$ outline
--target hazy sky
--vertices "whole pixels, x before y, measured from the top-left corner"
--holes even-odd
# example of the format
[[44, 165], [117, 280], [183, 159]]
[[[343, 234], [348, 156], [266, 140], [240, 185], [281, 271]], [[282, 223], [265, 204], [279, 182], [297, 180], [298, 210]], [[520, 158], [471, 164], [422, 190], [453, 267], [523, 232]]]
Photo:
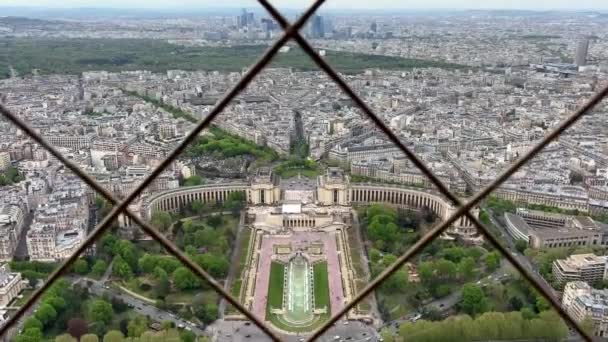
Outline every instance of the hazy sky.
[[[475, 8], [498, 9], [540, 9], [544, 10], [559, 9], [608, 9], [608, 0], [476, 0], [361, 0], [327, 0], [323, 8], [341, 8], [364, 9], [371, 8], [376, 9], [380, 8], [419, 9], [462, 9]], [[15, 6], [71, 7], [104, 7], [127, 8], [182, 8], [195, 7], [199, 8], [208, 6], [219, 7], [239, 7], [243, 6], [252, 7], [256, 6], [255, 1], [248, 0], [123, 0], [5, 0], [0, 0], [0, 5]], [[274, 4], [281, 7], [300, 8], [304, 7], [312, 1], [309, 0], [272, 0]]]

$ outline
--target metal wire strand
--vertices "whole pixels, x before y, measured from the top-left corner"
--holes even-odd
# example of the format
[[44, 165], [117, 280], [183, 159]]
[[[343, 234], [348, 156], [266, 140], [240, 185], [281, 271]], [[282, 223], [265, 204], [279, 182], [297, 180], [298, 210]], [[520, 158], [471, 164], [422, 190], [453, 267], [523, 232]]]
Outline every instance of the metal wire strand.
[[[314, 62], [332, 78], [344, 92], [348, 94], [370, 118], [408, 157], [438, 188], [440, 192], [461, 208], [445, 222], [420, 240], [420, 244], [416, 244], [403, 256], [402, 260], [397, 260], [392, 268], [385, 270], [376, 280], [370, 284], [349, 304], [313, 333], [309, 340], [315, 340], [332, 325], [357, 304], [414, 255], [431, 242], [453, 222], [464, 214], [516, 268], [552, 305], [565, 320], [571, 325], [587, 340], [592, 341], [591, 336], [584, 331], [574, 319], [567, 314], [556, 299], [541, 285], [539, 281], [508, 252], [479, 220], [467, 211], [474, 206], [515, 172], [545, 146], [558, 136], [568, 127], [578, 120], [582, 115], [599, 103], [606, 94], [602, 91], [593, 97], [590, 101], [555, 130], [526, 155], [512, 166], [464, 207], [459, 199], [451, 193], [423, 162], [417, 158], [372, 111], [367, 105], [314, 50], [299, 34], [293, 37], [306, 53], [312, 58]], [[266, 0], [258, 0], [283, 28], [289, 27], [288, 21]]]
[[579, 333], [581, 337], [587, 341], [593, 341], [593, 337], [581, 327], [579, 323], [569, 315], [554, 296], [545, 288], [541, 284], [532, 273], [517, 260], [500, 244], [498, 239], [476, 218], [467, 211], [472, 208], [497, 188], [523, 165], [533, 158], [536, 154], [589, 111], [608, 95], [608, 86], [594, 96], [580, 109], [559, 125], [557, 129], [547, 136], [525, 155], [504, 172], [492, 183], [478, 193], [469, 201], [455, 212], [445, 221], [433, 229], [418, 241], [373, 281], [369, 284], [348, 304], [334, 316], [324, 325], [314, 332], [310, 339], [311, 341], [319, 337], [326, 331], [338, 320], [374, 290], [386, 279], [399, 269], [415, 255], [427, 246], [461, 216], [466, 215], [476, 226], [533, 287], [546, 299], [563, 319]]
[[524, 267], [508, 252], [479, 220], [472, 215], [468, 211], [499, 186], [543, 148], [590, 110], [608, 94], [608, 86], [600, 92], [525, 155], [504, 172], [493, 182], [473, 197], [470, 201], [463, 205], [416, 155], [408, 149], [370, 108], [314, 50], [298, 31], [325, 0], [317, 0], [295, 24], [291, 26], [274, 7], [265, 0], [258, 0], [285, 30], [284, 34], [254, 65], [243, 77], [216, 105], [209, 115], [196, 126], [179, 145], [124, 201], [117, 205], [118, 201], [108, 192], [74, 164], [65, 158], [36, 132], [20, 119], [0, 104], [0, 110], [3, 114], [57, 158], [115, 206], [108, 216], [101, 222], [74, 254], [64, 261], [60, 267], [52, 273], [42, 287], [34, 292], [32, 296], [0, 329], [0, 337], [21, 317], [78, 257], [87, 248], [107, 229], [120, 213], [126, 214], [193, 272], [206, 281], [223, 297], [257, 325], [275, 341], [280, 340], [264, 323], [260, 321], [227, 292], [208, 274], [154, 228], [127, 209], [128, 205], [159, 175], [163, 172], [196, 137], [253, 79], [259, 72], [265, 68], [281, 46], [293, 37], [314, 62], [334, 80], [338, 85], [362, 110], [408, 157], [431, 181], [441, 193], [459, 207], [449, 218], [418, 241], [392, 265], [384, 271], [355, 297], [349, 304], [313, 333], [310, 340], [317, 338], [412, 257], [430, 243], [462, 215], [467, 216], [488, 239], [552, 305], [564, 319], [588, 341], [593, 340], [561, 307], [559, 303], [536, 279], [529, 270]]
[[[123, 212], [128, 216], [147, 233], [165, 247], [170, 254], [172, 254], [194, 273], [211, 285], [212, 288], [257, 325], [275, 341], [280, 340], [271, 330], [267, 329], [266, 325], [245, 308], [239, 301], [235, 299], [212, 277], [163, 235], [128, 209]], [[0, 327], [0, 337], [4, 335], [19, 318], [53, 285], [82, 253], [94, 243], [111, 225], [105, 226], [99, 225], [85, 240], [68, 259], [64, 260], [60, 266], [51, 273], [41, 288], [37, 289], [21, 308]], [[38, 133], [33, 130], [24, 122], [0, 104], [0, 112], [28, 134], [38, 143], [45, 148], [61, 162], [96, 191], [113, 204], [119, 203], [115, 197], [76, 165], [67, 159]]]
[[[322, 4], [325, 0], [316, 0], [299, 20], [276, 41], [243, 77], [218, 103], [209, 115], [196, 126], [167, 158], [122, 202], [115, 206], [112, 210], [73, 254], [63, 262], [61, 266], [52, 273], [42, 287], [33, 293], [31, 298], [11, 317], [0, 328], [0, 336], [4, 335], [7, 331], [44, 293], [78, 257], [89, 246], [107, 229], [120, 213], [126, 213], [147, 232], [194, 272], [212, 285], [214, 289], [256, 324], [275, 341], [281, 340], [265, 325], [233, 298], [203, 270], [168, 240], [154, 229], [140, 220], [138, 216], [131, 213], [126, 207], [173, 161], [220, 112], [236, 97], [271, 60], [281, 47], [304, 25], [307, 20]], [[114, 198], [76, 166], [70, 163], [56, 150], [40, 136], [24, 122], [6, 108], [0, 105], [0, 112], [38, 142], [46, 148], [64, 164], [69, 167], [84, 181], [106, 197], [113, 204], [119, 203]]]

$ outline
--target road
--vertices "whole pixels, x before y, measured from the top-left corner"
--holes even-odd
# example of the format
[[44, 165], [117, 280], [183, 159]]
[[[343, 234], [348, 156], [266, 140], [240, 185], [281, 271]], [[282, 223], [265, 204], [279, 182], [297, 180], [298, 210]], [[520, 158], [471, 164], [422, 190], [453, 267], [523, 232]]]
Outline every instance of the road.
[[26, 236], [29, 229], [32, 223], [33, 219], [33, 214], [28, 211], [25, 215], [24, 221], [20, 235], [16, 238], [18, 238], [18, 243], [14, 255], [14, 260], [25, 260], [28, 258], [28, 254], [26, 240]]
[[84, 277], [80, 277], [76, 279], [72, 279], [73, 285], [82, 282], [88, 288], [89, 292], [100, 297], [106, 294], [113, 298], [119, 299], [132, 308], [135, 312], [148, 317], [152, 320], [160, 322], [166, 321], [170, 321], [174, 323], [176, 327], [183, 327], [191, 331], [195, 334], [200, 336], [206, 334], [203, 329], [193, 323], [180, 318], [173, 314], [159, 309], [152, 305], [119, 290], [108, 287], [104, 287], [103, 283], [94, 279]]
[[[240, 261], [240, 251], [241, 241], [243, 238], [243, 231], [245, 215], [245, 211], [241, 210], [239, 222], [236, 234], [236, 238], [233, 246], [234, 246], [231, 257], [231, 266], [227, 277], [224, 283], [224, 289], [229, 293], [231, 293], [231, 287], [236, 277], [240, 277], [240, 274], [238, 274]], [[225, 310], [228, 303], [223, 297], [220, 301], [218, 311], [219, 309], [219, 317], [223, 318], [225, 314]]]
[[532, 271], [532, 274], [546, 292], [550, 293], [554, 296], [559, 300], [560, 300], [556, 292], [552, 287], [540, 274], [536, 266], [532, 264], [528, 258], [524, 255], [518, 252], [515, 247], [515, 241], [512, 236], [508, 233], [507, 229], [497, 220], [494, 211], [488, 210], [490, 220], [497, 228], [501, 234], [501, 238], [506, 241], [511, 251], [511, 255], [522, 265], [529, 270]]
[[[207, 332], [213, 336], [213, 340], [219, 342], [244, 342], [249, 341], [254, 342], [263, 341], [263, 342], [272, 340], [256, 326], [251, 323], [240, 321], [228, 321], [218, 320], [208, 327]], [[379, 341], [379, 336], [373, 327], [360, 322], [351, 321], [346, 324], [342, 319], [326, 332], [323, 337], [316, 340], [323, 342], [336, 341], [346, 341], [350, 342], [359, 341]], [[297, 335], [287, 335], [283, 334], [279, 335], [283, 341], [296, 342], [306, 339], [307, 334]]]

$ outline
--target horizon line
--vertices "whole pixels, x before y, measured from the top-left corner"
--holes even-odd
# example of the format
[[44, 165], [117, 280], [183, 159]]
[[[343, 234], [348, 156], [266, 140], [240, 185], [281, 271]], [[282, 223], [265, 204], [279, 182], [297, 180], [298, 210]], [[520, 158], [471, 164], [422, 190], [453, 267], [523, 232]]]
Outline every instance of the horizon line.
[[[516, 11], [539, 12], [577, 12], [596, 11], [601, 12], [608, 11], [608, 8], [563, 8], [553, 9], [531, 8], [514, 8], [492, 7], [479, 7], [475, 8], [471, 7], [414, 7], [410, 8], [400, 7], [390, 7], [370, 8], [362, 7], [358, 8], [338, 7], [331, 7], [327, 8], [320, 8], [320, 12], [331, 10], [332, 11], [396, 11], [458, 11], [462, 12], [469, 11]], [[80, 6], [76, 7], [72, 6], [48, 6], [26, 5], [0, 5], [0, 8], [27, 9], [52, 10], [85, 10], [96, 9], [126, 11], [138, 11], [171, 10], [175, 11], [180, 10], [203, 10], [207, 9], [220, 10], [246, 9], [264, 11], [263, 7], [236, 5], [222, 5], [218, 6], [214, 5], [209, 5], [200, 7], [192, 6], [168, 7], [127, 7], [105, 6], [101, 5], [95, 6]], [[278, 7], [290, 11], [301, 11], [303, 8], [293, 7], [282, 7]]]

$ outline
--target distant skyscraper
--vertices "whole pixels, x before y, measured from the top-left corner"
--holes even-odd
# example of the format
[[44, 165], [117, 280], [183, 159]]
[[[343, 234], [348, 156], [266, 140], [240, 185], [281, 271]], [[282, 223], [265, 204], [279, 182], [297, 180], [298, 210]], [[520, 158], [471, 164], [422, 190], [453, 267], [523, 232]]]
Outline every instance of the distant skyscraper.
[[242, 9], [242, 11], [241, 15], [237, 16], [237, 27], [240, 28], [247, 28], [245, 27], [251, 26], [255, 24], [254, 13], [252, 12], [247, 12], [247, 10], [246, 9]]
[[377, 23], [375, 22], [373, 22], [370, 27], [371, 32], [376, 33], [377, 31]]
[[589, 39], [586, 38], [578, 42], [576, 51], [575, 64], [579, 66], [583, 66], [586, 65], [588, 51], [589, 45]]
[[318, 15], [315, 15], [312, 19], [310, 34], [312, 38], [324, 38], [325, 36], [325, 28], [324, 24], [323, 17]]

